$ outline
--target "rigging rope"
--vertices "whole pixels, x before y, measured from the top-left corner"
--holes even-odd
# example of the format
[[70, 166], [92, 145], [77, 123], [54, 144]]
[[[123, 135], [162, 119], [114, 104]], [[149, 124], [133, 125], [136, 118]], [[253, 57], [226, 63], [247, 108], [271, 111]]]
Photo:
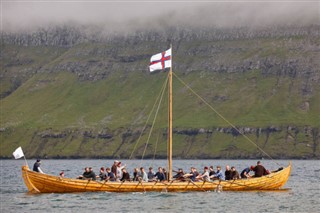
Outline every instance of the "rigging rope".
[[135, 151], [135, 150], [141, 139], [144, 131], [145, 130], [150, 118], [151, 118], [151, 116], [156, 106], [156, 105], [160, 98], [162, 94], [165, 89], [167, 84], [168, 79], [167, 77], [160, 91], [159, 95], [158, 95], [156, 100], [148, 117], [138, 139], [137, 142], [136, 142], [134, 147], [129, 158], [130, 159], [132, 159], [133, 154]]
[[155, 144], [154, 153], [151, 165], [153, 167], [154, 162], [156, 155], [157, 146], [158, 146], [159, 137], [161, 133], [160, 131], [158, 134], [158, 136]]
[[187, 88], [196, 96], [212, 110], [222, 119], [228, 124], [232, 127], [240, 134], [250, 142], [253, 144], [261, 151], [267, 156], [275, 163], [280, 166], [280, 164], [279, 164], [267, 153], [254, 142], [248, 137], [244, 134], [235, 126], [225, 118], [216, 110], [207, 102], [199, 95], [189, 86], [173, 72], [173, 74], [180, 82], [181, 83]]
[[142, 161], [148, 145], [150, 139], [154, 126], [155, 122], [157, 118], [157, 117], [160, 107], [161, 104], [163, 99], [164, 93], [167, 83], [167, 82], [169, 78], [169, 73], [168, 76], [166, 80], [163, 89], [162, 87], [162, 92], [161, 97], [159, 101], [159, 102], [156, 113], [154, 117], [154, 118], [151, 128], [149, 132], [148, 138], [146, 143], [145, 146], [142, 157], [141, 156], [141, 161]]

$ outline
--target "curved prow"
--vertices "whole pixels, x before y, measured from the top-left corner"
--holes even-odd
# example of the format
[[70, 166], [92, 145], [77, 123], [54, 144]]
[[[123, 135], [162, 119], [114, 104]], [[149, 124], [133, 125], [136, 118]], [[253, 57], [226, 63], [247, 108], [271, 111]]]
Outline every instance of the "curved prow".
[[26, 186], [27, 186], [29, 192], [32, 193], [40, 193], [40, 191], [34, 186], [30, 180], [28, 175], [29, 167], [27, 165], [23, 165], [25, 166], [22, 166], [22, 176]]
[[279, 189], [283, 187], [286, 184], [291, 173], [291, 167], [292, 165], [291, 160], [289, 164], [289, 165], [281, 171], [280, 171], [274, 175], [278, 176], [277, 178], [279, 181]]

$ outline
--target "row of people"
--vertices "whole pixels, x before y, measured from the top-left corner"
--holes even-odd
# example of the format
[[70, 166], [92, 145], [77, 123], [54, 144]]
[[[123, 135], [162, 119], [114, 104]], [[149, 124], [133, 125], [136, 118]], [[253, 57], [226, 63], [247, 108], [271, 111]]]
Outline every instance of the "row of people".
[[[220, 180], [233, 180], [243, 178], [260, 177], [269, 174], [269, 171], [262, 166], [260, 161], [258, 161], [256, 166], [251, 166], [246, 168], [239, 174], [235, 167], [227, 165], [225, 172], [222, 172], [221, 167], [217, 165], [217, 169], [218, 170], [214, 171], [213, 166], [208, 167], [206, 166], [201, 174], [197, 171], [195, 167], [191, 167], [190, 172], [188, 173], [184, 173], [183, 169], [179, 169], [174, 176], [173, 175], [174, 180], [183, 181], [189, 180], [194, 181], [210, 181], [219, 179]], [[111, 169], [107, 168], [101, 167], [99, 175], [96, 176], [91, 167], [86, 167], [84, 174], [78, 177], [81, 179], [90, 179], [95, 180], [99, 177], [101, 181], [141, 181], [145, 182], [156, 181], [163, 181], [168, 180], [168, 175], [164, 168], [160, 167], [158, 168], [158, 172], [154, 173], [152, 167], [149, 168], [148, 174], [143, 167], [134, 169], [132, 179], [126, 169], [126, 165], [122, 166], [121, 162], [115, 161]], [[254, 175], [249, 174], [252, 171], [254, 171]]]
[[[98, 176], [94, 173], [92, 167], [86, 167], [84, 173], [77, 178], [82, 179], [87, 179], [96, 180], [98, 177], [100, 180], [111, 181], [142, 181], [146, 182], [151, 181], [161, 181], [168, 180], [167, 175], [168, 175], [164, 168], [160, 167], [158, 168], [158, 172], [154, 174], [152, 166], [149, 168], [149, 172], [147, 174], [142, 166], [139, 171], [139, 169], [135, 167], [133, 174], [133, 178], [130, 178], [130, 174], [126, 171], [126, 165], [122, 165], [120, 161], [115, 161], [111, 168], [107, 168], [101, 167], [100, 172]], [[209, 181], [218, 179], [223, 180], [233, 180], [243, 178], [260, 177], [269, 174], [270, 172], [264, 168], [259, 160], [256, 166], [251, 166], [246, 168], [242, 171], [240, 175], [233, 165], [231, 168], [228, 164], [224, 173], [221, 171], [221, 167], [217, 165], [217, 169], [216, 173], [213, 169], [213, 166], [208, 167], [204, 167], [203, 173], [201, 174], [193, 167], [191, 167], [190, 173], [185, 174], [181, 168], [176, 172], [177, 174], [173, 176], [173, 179], [183, 181], [189, 179], [193, 181]], [[40, 167], [41, 161], [39, 158], [34, 164], [33, 171], [43, 173]], [[64, 177], [64, 173], [63, 170], [60, 174], [61, 177]], [[249, 174], [253, 170], [254, 175]]]

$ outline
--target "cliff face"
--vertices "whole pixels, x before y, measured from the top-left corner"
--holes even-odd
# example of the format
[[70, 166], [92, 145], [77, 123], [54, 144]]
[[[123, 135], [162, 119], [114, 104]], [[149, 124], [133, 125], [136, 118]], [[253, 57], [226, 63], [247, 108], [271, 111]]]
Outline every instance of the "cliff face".
[[[62, 27], [42, 29], [36, 32], [16, 34], [2, 33], [0, 92], [2, 111], [1, 134], [4, 139], [1, 143], [1, 157], [9, 156], [17, 144], [30, 144], [37, 149], [25, 148], [29, 156], [68, 157], [129, 157], [147, 116], [147, 112], [157, 93], [152, 90], [160, 87], [164, 73], [148, 74], [148, 66], [150, 55], [164, 50], [173, 42], [174, 71], [223, 114], [256, 142], [270, 152], [273, 157], [319, 158], [320, 82], [319, 60], [320, 48], [320, 26], [312, 26], [303, 27], [288, 26], [280, 28], [256, 29], [239, 28], [231, 29], [168, 29], [162, 32], [151, 32], [147, 31], [124, 34], [104, 34], [98, 30], [93, 33], [74, 27]], [[178, 96], [176, 105], [179, 110], [174, 133], [176, 137], [176, 157], [208, 158], [215, 157], [262, 157], [255, 147], [249, 148], [236, 131], [217, 119], [208, 120], [206, 108], [203, 116], [199, 111], [204, 108], [202, 103], [187, 100], [190, 95], [184, 90], [177, 89]], [[164, 156], [166, 133], [163, 120], [162, 127], [158, 127], [160, 138], [160, 156]], [[153, 150], [158, 136], [148, 146], [147, 155], [152, 157]], [[196, 109], [196, 114], [190, 113], [191, 109]], [[138, 151], [144, 150], [142, 144]]]

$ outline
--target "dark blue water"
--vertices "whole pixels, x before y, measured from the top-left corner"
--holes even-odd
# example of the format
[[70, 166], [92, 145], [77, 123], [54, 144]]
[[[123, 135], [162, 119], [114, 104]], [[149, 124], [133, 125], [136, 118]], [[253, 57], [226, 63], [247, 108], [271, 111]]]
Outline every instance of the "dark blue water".
[[[289, 190], [266, 192], [218, 192], [160, 193], [153, 192], [141, 193], [110, 193], [106, 192], [92, 193], [48, 194], [40, 194], [36, 195], [27, 193], [27, 189], [24, 184], [21, 175], [21, 167], [25, 162], [22, 160], [1, 160], [1, 195], [0, 212], [102, 212], [182, 212], [271, 212], [319, 212], [320, 206], [320, 161], [315, 160], [311, 161], [293, 160], [292, 173], [285, 188]], [[97, 174], [101, 166], [108, 167], [112, 166], [112, 160], [42, 160], [42, 168], [45, 173], [58, 175], [61, 170], [65, 170], [66, 177], [75, 177], [82, 173], [85, 166], [92, 166]], [[205, 166], [230, 165], [236, 166], [239, 171], [247, 166], [257, 163], [253, 160], [175, 160], [173, 164], [175, 169], [181, 167], [188, 171], [191, 166], [195, 166], [199, 170]], [[136, 160], [123, 160], [131, 174], [134, 167], [143, 166], [147, 168], [152, 165], [155, 168], [162, 166], [166, 167], [166, 161], [160, 160], [153, 161], [149, 160], [140, 161]], [[264, 167], [271, 170], [276, 169], [279, 167], [274, 161], [263, 160]], [[282, 166], [287, 166], [290, 161], [275, 161]], [[34, 160], [28, 160], [30, 168], [33, 164]]]

